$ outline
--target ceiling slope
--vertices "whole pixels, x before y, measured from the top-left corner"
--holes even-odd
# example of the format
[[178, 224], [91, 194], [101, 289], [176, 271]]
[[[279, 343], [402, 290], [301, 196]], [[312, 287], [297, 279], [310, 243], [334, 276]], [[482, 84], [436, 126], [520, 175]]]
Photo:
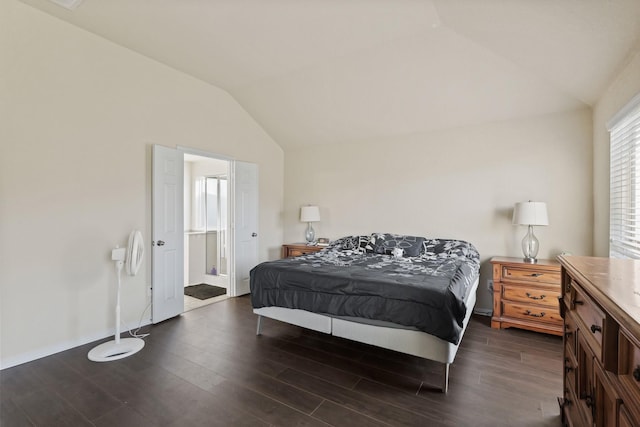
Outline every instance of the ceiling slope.
[[318, 144], [360, 142], [420, 132], [563, 111], [593, 105], [628, 56], [640, 47], [640, 0], [559, 0], [553, 1], [511, 0], [86, 0], [72, 12], [45, 0], [22, 0], [31, 5], [89, 31], [226, 90], [286, 149]]

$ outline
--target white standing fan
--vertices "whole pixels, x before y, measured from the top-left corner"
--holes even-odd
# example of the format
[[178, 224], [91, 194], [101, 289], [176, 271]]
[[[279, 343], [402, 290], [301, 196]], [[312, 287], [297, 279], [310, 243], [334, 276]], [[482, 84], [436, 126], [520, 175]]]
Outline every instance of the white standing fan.
[[144, 347], [145, 343], [141, 338], [120, 338], [120, 306], [121, 274], [124, 266], [129, 276], [135, 276], [140, 268], [144, 254], [144, 245], [142, 235], [139, 231], [135, 230], [130, 233], [127, 249], [117, 247], [112, 250], [112, 260], [115, 261], [118, 282], [117, 295], [117, 299], [115, 311], [116, 315], [116, 328], [114, 340], [106, 342], [95, 347], [88, 354], [88, 359], [97, 362], [104, 362], [122, 359], [138, 352]]

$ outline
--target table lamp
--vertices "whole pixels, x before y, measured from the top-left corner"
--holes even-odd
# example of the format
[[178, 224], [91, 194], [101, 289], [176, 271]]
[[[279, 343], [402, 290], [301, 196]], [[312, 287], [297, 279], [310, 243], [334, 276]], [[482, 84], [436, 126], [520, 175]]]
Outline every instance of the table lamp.
[[516, 203], [513, 214], [513, 225], [528, 225], [528, 231], [522, 241], [522, 246], [524, 257], [524, 261], [528, 263], [538, 263], [536, 258], [539, 248], [539, 242], [533, 232], [533, 226], [544, 226], [549, 225], [546, 203], [542, 202], [535, 202], [529, 201]]
[[320, 214], [318, 206], [302, 206], [300, 214], [300, 222], [307, 222], [308, 226], [305, 233], [305, 239], [309, 245], [315, 243], [315, 232], [312, 226], [312, 222], [320, 222]]

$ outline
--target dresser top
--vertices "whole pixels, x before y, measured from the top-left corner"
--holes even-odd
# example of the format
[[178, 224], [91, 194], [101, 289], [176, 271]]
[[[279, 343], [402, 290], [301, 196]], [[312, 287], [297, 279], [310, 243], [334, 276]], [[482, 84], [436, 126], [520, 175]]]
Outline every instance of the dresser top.
[[640, 261], [627, 259], [573, 256], [559, 256], [559, 261], [584, 288], [595, 299], [620, 322], [626, 324], [627, 328], [638, 331], [640, 320]]

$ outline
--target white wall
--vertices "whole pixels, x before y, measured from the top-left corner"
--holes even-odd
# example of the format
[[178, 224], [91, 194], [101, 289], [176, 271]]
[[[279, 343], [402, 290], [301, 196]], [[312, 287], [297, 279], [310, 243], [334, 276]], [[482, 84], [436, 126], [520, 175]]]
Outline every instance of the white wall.
[[616, 77], [612, 81], [607, 89], [598, 101], [593, 112], [594, 138], [594, 252], [596, 256], [608, 257], [609, 253], [609, 160], [610, 140], [606, 125], [609, 120], [636, 95], [640, 92], [640, 52], [637, 52], [627, 63]]
[[305, 224], [299, 222], [299, 207], [306, 204], [318, 204], [321, 209], [321, 222], [314, 224], [317, 236], [334, 239], [345, 235], [387, 232], [468, 240], [477, 246], [483, 262], [478, 308], [491, 309], [491, 296], [486, 290], [486, 280], [492, 272], [487, 261], [493, 256], [522, 256], [520, 243], [526, 229], [511, 225], [512, 205], [521, 200], [547, 201], [551, 226], [537, 227], [535, 231], [541, 243], [539, 258], [551, 258], [563, 251], [587, 255], [592, 253], [592, 174], [591, 111], [582, 110], [553, 115], [417, 135], [362, 144], [314, 147], [307, 149], [287, 150], [285, 166], [285, 242], [303, 241]]
[[[283, 151], [227, 93], [63, 22], [15, 0], [0, 1], [0, 121], [0, 281], [1, 287], [0, 364], [5, 367], [109, 335], [114, 329], [115, 274], [109, 251], [117, 244], [124, 245], [130, 229], [141, 229], [148, 241], [150, 237], [150, 144], [190, 147], [259, 164], [260, 181], [260, 259], [277, 258], [282, 241]], [[136, 324], [147, 304], [146, 287], [150, 281], [150, 259], [147, 255], [142, 272], [134, 278], [126, 278], [123, 285], [123, 321]]]

